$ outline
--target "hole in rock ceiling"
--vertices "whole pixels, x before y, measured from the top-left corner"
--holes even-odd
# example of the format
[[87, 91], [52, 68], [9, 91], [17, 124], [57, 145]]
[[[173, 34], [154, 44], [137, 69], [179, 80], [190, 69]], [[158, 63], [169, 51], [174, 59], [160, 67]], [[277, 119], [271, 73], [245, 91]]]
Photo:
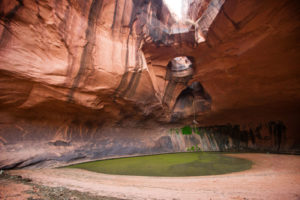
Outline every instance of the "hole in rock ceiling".
[[177, 21], [182, 20], [183, 16], [183, 13], [186, 13], [188, 11], [188, 7], [184, 6], [183, 7], [184, 3], [185, 0], [164, 0], [165, 5], [166, 4], [170, 11], [173, 16]]
[[195, 37], [197, 44], [205, 41], [208, 30], [218, 14], [221, 8], [225, 1], [226, 0], [163, 0], [165, 4], [168, 8], [172, 16], [176, 21], [170, 28], [169, 34], [175, 34], [189, 32], [192, 28], [195, 29]]
[[181, 57], [176, 57], [171, 60], [171, 73], [172, 77], [185, 77], [193, 75], [192, 61], [187, 57], [185, 56], [179, 56]]

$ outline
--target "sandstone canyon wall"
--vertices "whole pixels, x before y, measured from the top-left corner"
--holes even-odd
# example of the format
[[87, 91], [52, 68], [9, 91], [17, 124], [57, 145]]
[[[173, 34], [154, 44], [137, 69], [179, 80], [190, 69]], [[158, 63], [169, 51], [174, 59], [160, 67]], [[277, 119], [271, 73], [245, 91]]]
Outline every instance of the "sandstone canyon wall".
[[[300, 79], [299, 41], [300, 29], [299, 17], [300, 6], [297, 0], [272, 1], [204, 0], [190, 1], [188, 20], [180, 22], [176, 21], [162, 0], [14, 0], [1, 0], [0, 8], [0, 168], [7, 169], [33, 166], [34, 167], [57, 166], [75, 162], [121, 156], [184, 151], [194, 145], [205, 151], [264, 151], [288, 153], [299, 153], [300, 147], [299, 125]], [[175, 77], [171, 60], [178, 56], [186, 56], [191, 60], [192, 66], [191, 74], [181, 77]], [[182, 134], [180, 128], [190, 124], [194, 129], [192, 134]], [[193, 120], [199, 124], [193, 124]]]

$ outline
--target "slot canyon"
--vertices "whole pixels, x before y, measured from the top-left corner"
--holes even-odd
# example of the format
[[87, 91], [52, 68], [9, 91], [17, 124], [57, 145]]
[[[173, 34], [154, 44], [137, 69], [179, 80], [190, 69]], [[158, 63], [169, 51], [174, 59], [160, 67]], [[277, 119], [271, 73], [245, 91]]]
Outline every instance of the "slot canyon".
[[[93, 0], [0, 0], [0, 199], [210, 199], [300, 199], [300, 2], [295, 0]], [[118, 158], [174, 153], [185, 155], [192, 153], [218, 153], [252, 161], [252, 168], [242, 171], [220, 175], [177, 177], [158, 177], [105, 174], [63, 167], [85, 162]], [[170, 6], [180, 4], [178, 14]]]

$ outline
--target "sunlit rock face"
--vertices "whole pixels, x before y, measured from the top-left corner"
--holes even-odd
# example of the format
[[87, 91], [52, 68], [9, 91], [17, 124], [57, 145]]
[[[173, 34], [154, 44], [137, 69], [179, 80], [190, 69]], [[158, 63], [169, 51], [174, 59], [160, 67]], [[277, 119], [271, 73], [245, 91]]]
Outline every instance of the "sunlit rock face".
[[[299, 2], [290, 0], [276, 1], [193, 0], [184, 1], [184, 5], [188, 7], [188, 12], [183, 13], [184, 21], [178, 21], [171, 13], [163, 0], [51, 0], [47, 1], [21, 0], [5, 0], [0, 3], [0, 168], [8, 168], [32, 166], [55, 166], [73, 162], [117, 156], [182, 151], [193, 145], [199, 145], [204, 150], [251, 150], [285, 152], [299, 152], [299, 103], [300, 97], [299, 44]], [[203, 133], [190, 136], [173, 134], [169, 129], [191, 124], [200, 128]], [[175, 57], [186, 57], [185, 65], [172, 62]]]
[[[155, 92], [147, 68], [146, 62], [143, 54], [140, 50], [142, 43], [142, 27], [147, 22], [147, 18], [135, 22], [138, 12], [146, 12], [152, 10], [150, 1], [147, 5], [130, 1], [121, 1], [116, 4], [111, 1], [52, 1], [46, 2], [30, 1], [21, 3], [16, 1], [14, 6], [4, 14], [3, 18], [6, 25], [2, 32], [2, 39], [5, 43], [1, 48], [1, 70], [9, 73], [13, 77], [32, 81], [32, 87], [25, 101], [19, 107], [33, 107], [41, 103], [51, 100], [57, 100], [77, 104], [94, 109], [104, 109], [105, 102], [109, 102], [118, 95], [145, 104], [156, 101]], [[143, 88], [139, 87], [139, 79], [144, 81]], [[4, 2], [1, 7], [5, 8], [10, 1]], [[132, 84], [129, 90], [130, 79]], [[142, 94], [143, 98], [139, 98]]]
[[[163, 121], [169, 121], [168, 115], [162, 116], [162, 113], [169, 113], [173, 110], [162, 104], [167, 84], [156, 81], [156, 73], [149, 66], [142, 50], [144, 43], [170, 46], [185, 43], [180, 34], [174, 34], [169, 30], [176, 22], [171, 15], [163, 1], [98, 1], [94, 1], [51, 1], [47, 2], [29, 1], [2, 1], [1, 18], [3, 22], [1, 33], [1, 77], [6, 84], [2, 84], [1, 100], [3, 108], [20, 109], [27, 109], [57, 101], [69, 105], [76, 105], [101, 112], [103, 111], [113, 116], [107, 118], [111, 124], [118, 123], [124, 117], [119, 113], [127, 107], [136, 107], [144, 115], [153, 114], [153, 107], [157, 110], [156, 117]], [[194, 44], [194, 36], [189, 35], [190, 42]]]

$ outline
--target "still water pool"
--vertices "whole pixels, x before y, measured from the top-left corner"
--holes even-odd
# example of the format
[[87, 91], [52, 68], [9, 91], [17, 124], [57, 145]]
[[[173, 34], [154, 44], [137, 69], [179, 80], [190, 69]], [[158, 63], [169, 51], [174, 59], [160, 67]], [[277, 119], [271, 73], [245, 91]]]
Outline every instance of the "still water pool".
[[246, 170], [251, 168], [252, 162], [248, 160], [229, 156], [223, 153], [209, 152], [190, 152], [188, 153], [178, 153], [154, 155], [133, 157], [121, 158], [97, 161], [89, 162], [69, 166], [66, 168], [78, 168], [101, 173], [121, 175], [153, 176], [177, 177], [190, 176], [196, 176], [215, 175], [241, 171]]

